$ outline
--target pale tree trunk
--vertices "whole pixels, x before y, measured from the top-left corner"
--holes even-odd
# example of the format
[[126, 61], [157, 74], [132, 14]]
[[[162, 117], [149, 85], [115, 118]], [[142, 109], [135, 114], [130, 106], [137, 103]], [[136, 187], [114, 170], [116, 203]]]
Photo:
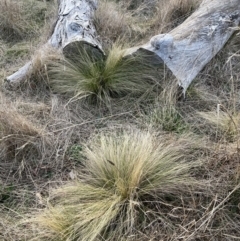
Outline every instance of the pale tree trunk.
[[140, 54], [143, 52], [149, 51], [159, 57], [159, 64], [163, 63], [169, 68], [179, 81], [179, 85], [183, 88], [184, 93], [193, 80], [204, 67], [222, 48], [236, 30], [237, 30], [240, 23], [240, 0], [204, 0], [200, 6], [192, 15], [176, 28], [166, 34], [162, 34], [152, 37], [149, 42], [141, 46], [129, 49], [127, 54]]
[[[204, 0], [200, 6], [189, 18], [176, 28], [168, 33], [159, 35], [152, 37], [150, 41], [144, 45], [132, 48], [126, 52], [126, 56], [134, 54], [139, 55], [149, 53], [153, 55], [152, 60], [156, 65], [156, 59], [160, 66], [164, 64], [169, 68], [179, 81], [179, 85], [183, 87], [184, 93], [193, 80], [204, 67], [222, 48], [239, 26], [240, 22], [240, 0]], [[98, 53], [103, 54], [101, 46], [97, 38], [97, 34], [92, 22], [92, 17], [96, 6], [96, 2], [92, 0], [61, 0], [59, 7], [59, 14], [53, 35], [47, 43], [57, 49], [62, 49], [65, 55], [70, 56], [76, 52], [77, 46], [81, 45], [88, 46], [92, 51], [94, 55]], [[31, 73], [32, 64], [30, 62], [14, 74], [6, 78], [10, 84], [19, 82]]]
[[[60, 0], [59, 7], [58, 18], [52, 35], [48, 42], [39, 49], [37, 55], [45, 56], [49, 53], [45, 53], [50, 50], [48, 49], [55, 48], [57, 52], [57, 50], [63, 51], [64, 55], [69, 56], [77, 52], [78, 48], [87, 48], [94, 55], [103, 55], [103, 51], [97, 35], [96, 30], [93, 24], [93, 18], [94, 12], [97, 8], [97, 4], [96, 0]], [[28, 77], [31, 76], [34, 71], [35, 64], [35, 60], [33, 55], [33, 59], [26, 64], [16, 72], [10, 76], [7, 77], [6, 80], [11, 86], [16, 86]]]

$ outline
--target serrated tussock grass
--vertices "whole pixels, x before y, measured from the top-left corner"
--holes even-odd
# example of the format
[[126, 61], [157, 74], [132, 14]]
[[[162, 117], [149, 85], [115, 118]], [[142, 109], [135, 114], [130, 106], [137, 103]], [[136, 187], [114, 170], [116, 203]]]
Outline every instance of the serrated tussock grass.
[[200, 162], [193, 158], [191, 145], [183, 139], [173, 141], [163, 137], [157, 138], [146, 132], [141, 132], [136, 130], [129, 132], [106, 134], [100, 134], [93, 138], [85, 148], [82, 154], [86, 156], [85, 164], [85, 168], [80, 172], [78, 180], [70, 183], [53, 191], [51, 205], [42, 213], [37, 216], [34, 220], [38, 225], [41, 233], [45, 233], [44, 240], [79, 240], [83, 241], [104, 240], [124, 240], [127, 236], [132, 235], [138, 230], [142, 230], [158, 216], [165, 220], [164, 216], [160, 211], [155, 209], [156, 206], [161, 207], [160, 203], [167, 202], [165, 197], [170, 195], [176, 198], [196, 187], [196, 182], [191, 175], [193, 168], [200, 165]]
[[[189, 128], [186, 121], [180, 111], [180, 110], [177, 105], [177, 99], [179, 98], [179, 88], [175, 83], [173, 84], [165, 83], [166, 85], [163, 89], [158, 97], [156, 98], [154, 107], [152, 108], [150, 112], [147, 116], [147, 119], [150, 125], [157, 129], [159, 129], [163, 131], [171, 132], [180, 133], [186, 132]], [[182, 95], [181, 91], [180, 95]]]
[[22, 8], [22, 4], [17, 1], [9, 0], [1, 0], [0, 3], [0, 7], [1, 11], [0, 16], [0, 30], [5, 32], [5, 34], [9, 35], [14, 34], [21, 37], [23, 32], [25, 31], [26, 25], [27, 24], [23, 18], [22, 13], [23, 13]]
[[0, 153], [0, 157], [3, 161], [6, 157], [8, 159], [12, 157], [16, 157], [17, 154], [21, 154], [29, 152], [27, 147], [31, 146], [35, 146], [35, 141], [39, 138], [43, 138], [44, 134], [43, 128], [39, 127], [23, 115], [18, 112], [17, 108], [10, 104], [6, 103], [6, 99], [0, 94], [0, 146], [1, 150]]
[[160, 128], [161, 130], [171, 132], [181, 133], [187, 130], [188, 128], [187, 124], [181, 114], [174, 105], [167, 105], [163, 106], [159, 105], [155, 108], [154, 108], [150, 114], [150, 116], [149, 120], [151, 125], [158, 129]]
[[[99, 1], [99, 5], [94, 15], [94, 22], [98, 33], [103, 39], [103, 46], [106, 47], [113, 43], [114, 42], [120, 37], [118, 36], [124, 36], [129, 40], [130, 38], [133, 34], [133, 30], [132, 26], [134, 19], [131, 12], [127, 13], [121, 8], [120, 4], [113, 1], [108, 1], [104, 0], [100, 2]], [[108, 11], [105, 10], [108, 9]]]
[[168, 0], [170, 1], [158, 0], [157, 3], [156, 12], [153, 19], [152, 24], [152, 28], [156, 31], [167, 32], [175, 27], [179, 25], [188, 17], [189, 17], [192, 12], [197, 9], [200, 4], [203, 0]]
[[50, 68], [49, 73], [51, 86], [56, 92], [66, 94], [71, 97], [76, 98], [87, 98], [92, 101], [100, 101], [107, 102], [112, 98], [116, 98], [123, 97], [130, 94], [131, 95], [138, 96], [150, 92], [154, 89], [154, 85], [160, 80], [157, 79], [158, 75], [157, 70], [150, 65], [147, 61], [144, 61], [144, 57], [134, 57], [132, 56], [124, 57], [125, 49], [118, 45], [114, 45], [104, 58], [97, 58], [84, 49], [79, 48], [77, 55], [71, 57], [71, 59], [65, 59], [64, 61], [57, 64], [53, 64]]
[[237, 113], [233, 114], [227, 111], [226, 109], [222, 110], [219, 109], [218, 111], [200, 112], [198, 112], [198, 115], [207, 121], [208, 123], [214, 131], [216, 136], [217, 137], [221, 136], [221, 137], [226, 139], [229, 143], [230, 142], [238, 140], [239, 136], [239, 132], [240, 118], [239, 113]]
[[34, 0], [29, 0], [21, 1], [15, 0], [0, 0], [0, 7], [1, 11], [0, 16], [0, 34], [2, 38], [11, 41], [18, 41], [24, 38], [36, 35], [38, 31], [43, 25], [46, 11], [47, 11], [47, 6], [45, 1], [36, 5]]
[[[82, 102], [70, 103], [61, 95], [56, 95], [47, 89], [48, 81], [47, 68], [45, 64], [49, 59], [49, 50], [37, 51], [32, 59], [34, 71], [29, 82], [15, 93], [2, 88], [1, 93], [8, 95], [2, 121], [0, 149], [0, 240], [56, 240], [122, 240], [126, 241], [175, 240], [236, 240], [240, 237], [239, 196], [239, 178], [240, 174], [238, 134], [239, 110], [240, 36], [238, 30], [223, 49], [201, 72], [188, 90], [185, 102], [173, 100], [169, 86], [163, 86], [175, 79], [166, 75], [166, 69], [160, 70], [164, 78], [147, 78], [149, 82], [153, 82], [170, 94], [157, 99], [155, 104], [143, 95], [144, 103], [133, 96], [117, 101], [116, 97], [125, 96], [128, 91], [118, 96], [116, 92], [110, 92], [111, 116], [106, 115], [106, 108], [90, 106]], [[75, 170], [86, 162], [81, 148], [93, 131], [100, 132], [107, 129], [111, 131], [116, 127], [125, 129], [130, 124], [140, 129], [149, 128], [149, 123], [156, 136], [156, 150], [159, 143], [179, 146], [182, 161], [194, 160], [201, 155], [206, 161], [200, 168], [190, 168], [190, 173], [211, 183], [211, 187], [205, 186], [203, 191], [189, 195], [181, 184], [178, 191], [173, 187], [170, 193], [166, 190], [173, 185], [157, 186], [155, 192], [150, 190], [144, 195], [142, 181], [145, 176], [139, 174], [139, 185], [141, 189], [126, 185], [132, 178], [127, 178], [129, 169], [111, 156], [128, 151], [127, 147], [111, 152], [99, 165], [102, 170], [109, 170], [103, 178], [95, 178], [104, 174], [94, 175], [89, 166], [80, 172], [78, 180], [72, 181], [67, 185], [52, 192], [50, 202], [47, 211], [42, 210], [45, 206], [44, 197], [48, 196], [49, 188], [67, 179], [75, 179]], [[150, 36], [168, 32], [186, 19], [202, 0], [132, 0], [114, 1], [99, 1], [96, 26], [105, 51], [119, 37], [132, 46], [136, 46], [149, 41]], [[12, 68], [16, 70], [22, 66], [32, 49], [45, 43], [53, 31], [52, 20], [56, 20], [48, 7], [54, 4], [57, 11], [57, 1], [11, 0], [14, 5], [0, 12], [0, 74], [1, 82], [10, 74]], [[179, 133], [186, 132], [185, 122], [196, 135], [205, 136], [208, 142], [209, 151], [200, 153], [178, 140]], [[39, 220], [40, 226], [30, 227], [31, 223], [20, 225], [24, 214], [32, 218], [32, 208], [40, 208], [39, 212], [43, 215]], [[42, 143], [38, 136], [42, 134], [42, 125], [51, 139], [51, 143]], [[16, 29], [6, 25], [1, 16], [17, 17], [10, 24], [19, 24]], [[103, 146], [101, 138], [97, 137], [88, 146], [91, 152], [91, 146]], [[121, 146], [122, 134], [118, 133], [114, 142]], [[133, 167], [135, 177], [140, 172], [134, 168], [147, 169], [138, 164]], [[198, 111], [210, 115], [211, 121], [198, 115]], [[39, 102], [43, 101], [47, 108], [38, 106], [45, 111], [36, 110]], [[60, 69], [59, 78], [68, 65], [64, 62]], [[73, 86], [70, 98], [79, 92]], [[88, 98], [99, 99], [96, 94], [89, 93]], [[219, 103], [226, 108], [215, 111]], [[144, 155], [137, 152], [135, 162]], [[126, 176], [118, 171], [123, 166]], [[17, 101], [22, 95], [22, 107]], [[103, 186], [97, 185], [97, 180], [100, 180]], [[106, 64], [107, 53], [102, 62]], [[190, 143], [193, 137], [186, 137]], [[152, 121], [143, 124], [147, 119]], [[140, 66], [136, 72], [142, 71]], [[130, 135], [138, 135], [134, 131]], [[166, 132], [170, 132], [166, 140]], [[21, 6], [15, 11], [14, 7]], [[178, 149], [174, 146], [171, 151]]]
[[[124, 38], [125, 42], [129, 43], [133, 46], [139, 45], [139, 42], [145, 42], [142, 40], [148, 41], [149, 36], [144, 36], [149, 29], [149, 25], [146, 21], [146, 15], [154, 12], [153, 5], [155, 4], [151, 3], [142, 1], [133, 2], [135, 1], [113, 1], [103, 0], [99, 2], [99, 5], [94, 15], [94, 21], [96, 28], [97, 32], [101, 38], [102, 43], [104, 48], [108, 48], [120, 38], [118, 37]], [[108, 10], [106, 13], [106, 8]]]

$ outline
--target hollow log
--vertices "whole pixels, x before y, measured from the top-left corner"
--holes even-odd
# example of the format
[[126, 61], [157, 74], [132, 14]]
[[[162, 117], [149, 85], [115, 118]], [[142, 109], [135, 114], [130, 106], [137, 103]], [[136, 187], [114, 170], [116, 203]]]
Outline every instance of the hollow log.
[[[63, 51], [63, 54], [69, 57], [73, 54], [76, 53], [78, 48], [82, 47], [86, 48], [94, 55], [103, 55], [103, 51], [97, 35], [96, 30], [93, 24], [93, 18], [94, 12], [97, 8], [97, 4], [96, 0], [77, 0], [73, 1], [67, 0], [59, 0], [58, 16], [53, 33], [48, 42], [44, 45], [38, 50], [38, 54], [41, 53], [42, 57], [46, 53], [48, 49], [52, 48]], [[6, 82], [11, 86], [16, 86], [28, 77], [31, 76], [35, 69], [34, 56], [33, 59], [27, 63], [21, 68], [16, 72], [10, 76], [6, 77]]]
[[141, 46], [132, 48], [128, 50], [126, 55], [133, 54], [140, 54], [147, 51], [159, 57], [159, 65], [164, 63], [169, 68], [179, 81], [179, 85], [183, 88], [184, 93], [193, 80], [204, 67], [222, 48], [236, 30], [237, 30], [240, 23], [240, 0], [204, 0], [197, 10], [180, 25], [168, 33], [155, 36], [151, 38], [149, 42]]

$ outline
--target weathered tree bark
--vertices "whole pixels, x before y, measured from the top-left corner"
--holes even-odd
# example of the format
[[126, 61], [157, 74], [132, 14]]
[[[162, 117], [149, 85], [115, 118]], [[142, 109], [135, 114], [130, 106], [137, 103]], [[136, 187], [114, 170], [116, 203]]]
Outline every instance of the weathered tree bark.
[[[204, 0], [200, 6], [189, 18], [176, 28], [166, 34], [162, 34], [155, 36], [147, 43], [143, 45], [129, 49], [126, 53], [126, 55], [146, 53], [146, 51], [152, 55], [152, 59], [155, 65], [157, 60], [160, 66], [164, 64], [169, 68], [179, 81], [179, 85], [182, 86], [185, 92], [192, 81], [204, 67], [223, 47], [240, 24], [240, 0]], [[91, 49], [94, 55], [103, 53], [101, 46], [97, 38], [97, 34], [92, 22], [93, 13], [96, 8], [96, 0], [60, 0], [58, 19], [52, 36], [47, 44], [57, 49], [62, 49], [65, 55], [69, 57], [76, 52], [78, 47], [82, 45]], [[33, 64], [29, 62], [13, 75], [7, 77], [7, 81], [11, 84], [18, 83], [33, 71]]]
[[[58, 18], [52, 35], [48, 42], [38, 50], [38, 54], [46, 56], [49, 47], [59, 50], [63, 51], [64, 55], [69, 57], [73, 54], [77, 52], [78, 48], [87, 48], [94, 55], [102, 55], [103, 51], [97, 35], [96, 30], [93, 24], [93, 14], [97, 7], [97, 3], [96, 0], [59, 0], [59, 7]], [[30, 61], [16, 72], [10, 76], [7, 77], [6, 80], [11, 86], [15, 86], [32, 74], [34, 71], [34, 56], [33, 59]]]
[[159, 64], [164, 64], [169, 68], [179, 81], [179, 85], [183, 87], [184, 93], [193, 80], [204, 67], [223, 47], [240, 24], [240, 0], [204, 0], [198, 9], [186, 20], [179, 26], [168, 33], [155, 36], [147, 43], [141, 46], [130, 49], [126, 54], [140, 54], [147, 51], [156, 55], [154, 61], [158, 55], [159, 59]]

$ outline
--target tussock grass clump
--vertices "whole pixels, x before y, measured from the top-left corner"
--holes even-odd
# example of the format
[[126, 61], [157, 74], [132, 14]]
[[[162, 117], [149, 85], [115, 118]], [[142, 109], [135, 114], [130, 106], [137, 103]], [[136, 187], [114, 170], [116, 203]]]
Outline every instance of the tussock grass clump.
[[[143, 1], [112, 1], [104, 0], [99, 3], [98, 8], [95, 13], [94, 18], [94, 22], [98, 33], [101, 37], [102, 43], [104, 48], [108, 48], [120, 38], [121, 38], [126, 42], [130, 42], [133, 46], [137, 44], [142, 41], [149, 26], [146, 22], [147, 14], [153, 11], [154, 5], [154, 1], [152, 2], [147, 1], [146, 3]], [[106, 13], [106, 8], [108, 10]], [[149, 37], [147, 35], [147, 40]]]
[[198, 113], [201, 117], [207, 121], [211, 126], [214, 129], [216, 137], [220, 137], [219, 136], [223, 137], [228, 141], [233, 141], [238, 139], [239, 135], [240, 115], [239, 113], [232, 114], [228, 112], [220, 110], [219, 111], [201, 112]]
[[38, 75], [41, 76], [41, 75], [44, 76], [43, 81], [47, 82], [48, 80], [47, 71], [47, 67], [50, 62], [57, 61], [61, 60], [63, 58], [61, 53], [49, 45], [44, 45], [44, 46], [36, 51], [35, 52], [31, 59], [32, 66], [31, 77], [33, 79], [39, 79]]
[[23, 153], [24, 149], [26, 151], [27, 147], [32, 146], [34, 142], [37, 138], [42, 136], [41, 130], [37, 128], [34, 124], [27, 120], [25, 117], [13, 110], [4, 110], [0, 109], [0, 141], [1, 151], [0, 156], [5, 156], [9, 157], [14, 156], [20, 153]]
[[16, 111], [12, 110], [12, 107], [9, 111], [9, 109], [2, 109], [0, 110], [1, 116], [0, 118], [1, 122], [1, 130], [3, 135], [10, 134], [10, 133], [21, 134], [31, 136], [35, 136], [39, 134], [39, 130], [35, 127], [29, 121]]
[[1, 11], [0, 16], [0, 29], [6, 33], [10, 35], [11, 34], [15, 34], [19, 36], [22, 36], [22, 32], [25, 32], [27, 24], [23, 18], [22, 13], [23, 15], [22, 8], [22, 3], [18, 1], [8, 0], [1, 0], [0, 3], [0, 7]]
[[188, 130], [190, 128], [189, 127], [186, 121], [180, 111], [180, 109], [178, 106], [177, 100], [179, 95], [179, 88], [177, 84], [173, 83], [169, 82], [171, 83], [163, 83], [164, 87], [160, 94], [155, 101], [155, 104], [151, 110], [148, 114], [147, 119], [150, 125], [151, 126], [157, 129], [159, 129], [163, 131], [179, 133], [183, 133], [183, 132]]
[[43, 21], [45, 17], [45, 13], [47, 10], [46, 3], [40, 3], [36, 5], [35, 1], [29, 0], [22, 1], [12, 0], [0, 0], [0, 7], [1, 11], [0, 16], [0, 32], [2, 32], [1, 36], [7, 40], [19, 40], [28, 35], [28, 37], [36, 34], [40, 27], [42, 27], [44, 22]]
[[176, 107], [177, 106], [171, 105], [166, 105], [164, 106], [158, 106], [151, 111], [150, 116], [150, 124], [154, 126], [155, 128], [159, 128], [163, 130], [164, 131], [172, 132], [181, 133], [188, 129], [187, 123], [185, 121], [183, 117]]
[[156, 9], [155, 18], [153, 18], [152, 26], [155, 31], [167, 32], [175, 27], [179, 25], [188, 17], [189, 17], [192, 12], [199, 6], [202, 1], [203, 0], [173, 0], [167, 1], [163, 0], [159, 0], [157, 4]]
[[34, 146], [34, 142], [35, 142], [37, 138], [43, 137], [43, 130], [38, 127], [25, 117], [18, 112], [17, 109], [12, 106], [7, 104], [5, 99], [0, 95], [0, 146], [1, 148], [0, 157], [13, 157], [18, 154], [24, 152], [30, 146]]
[[[114, 42], [121, 36], [131, 35], [132, 31], [133, 18], [131, 13], [129, 12], [123, 11], [123, 10], [120, 6], [120, 4], [115, 3], [117, 2], [103, 0], [105, 1], [100, 2], [98, 7], [95, 13], [94, 20], [96, 28], [98, 33], [103, 39], [104, 46], [108, 46]], [[108, 9], [108, 11], [105, 10]]]
[[193, 187], [196, 183], [191, 175], [191, 169], [200, 163], [192, 159], [190, 145], [186, 141], [180, 140], [169, 140], [163, 137], [158, 139], [146, 132], [140, 132], [136, 130], [129, 133], [125, 133], [101, 134], [92, 140], [89, 145], [85, 147], [83, 154], [86, 158], [85, 163], [85, 168], [79, 175], [79, 180], [57, 189], [53, 191], [53, 200], [54, 206], [50, 206], [43, 214], [39, 214], [35, 220], [40, 225], [40, 229], [45, 233], [45, 240], [80, 240], [84, 241], [103, 240], [125, 240], [128, 236], [133, 235], [139, 230], [143, 231], [151, 222], [157, 219], [161, 222], [161, 220], [166, 224], [169, 220], [161, 211], [169, 195], [175, 200], [184, 193], [186, 194], [188, 189]]
[[124, 58], [124, 50], [121, 46], [114, 45], [105, 58], [96, 58], [83, 49], [79, 49], [78, 57], [71, 60], [67, 58], [64, 62], [57, 64], [53, 64], [49, 71], [50, 83], [54, 90], [60, 93], [66, 94], [70, 96], [75, 96], [72, 98], [80, 98], [87, 97], [92, 101], [100, 101], [107, 102], [112, 98], [119, 97], [123, 97], [129, 94], [132, 94], [136, 96], [143, 94], [153, 89], [158, 74], [156, 70], [146, 63], [139, 57], [132, 57]]

